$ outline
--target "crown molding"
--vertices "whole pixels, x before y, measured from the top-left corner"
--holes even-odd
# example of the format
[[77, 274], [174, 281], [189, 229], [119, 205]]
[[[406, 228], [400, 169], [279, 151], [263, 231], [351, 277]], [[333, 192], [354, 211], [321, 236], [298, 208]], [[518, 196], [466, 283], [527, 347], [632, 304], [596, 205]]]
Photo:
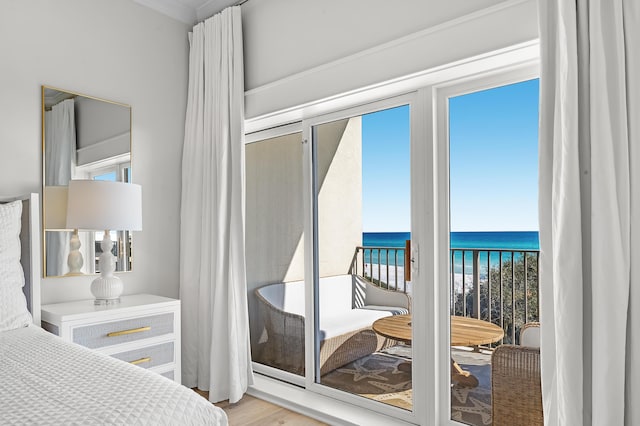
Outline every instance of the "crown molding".
[[240, 0], [134, 0], [134, 2], [166, 15], [172, 18], [188, 24], [193, 25], [210, 17], [228, 7], [240, 3]]
[[175, 19], [190, 25], [194, 25], [197, 19], [196, 9], [177, 0], [134, 0], [136, 3], [154, 10]]
[[197, 7], [196, 12], [196, 16], [198, 21], [202, 21], [210, 17], [228, 7], [236, 4], [240, 1], [236, 0], [206, 0], [201, 6]]

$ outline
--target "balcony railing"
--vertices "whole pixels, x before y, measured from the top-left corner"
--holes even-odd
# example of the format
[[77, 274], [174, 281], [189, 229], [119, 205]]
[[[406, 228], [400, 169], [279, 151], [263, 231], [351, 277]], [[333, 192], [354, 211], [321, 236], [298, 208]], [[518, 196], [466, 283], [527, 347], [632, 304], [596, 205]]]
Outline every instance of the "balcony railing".
[[518, 343], [519, 329], [525, 323], [539, 320], [539, 250], [489, 249], [461, 249], [451, 249], [450, 268], [450, 314], [472, 317], [491, 322], [503, 328], [505, 335], [502, 343]]
[[[503, 328], [505, 334], [501, 343], [518, 343], [519, 330], [525, 322], [539, 321], [539, 250], [531, 250], [456, 248], [450, 250], [450, 315], [467, 316], [491, 322]], [[351, 265], [351, 273], [357, 273], [383, 288], [407, 293], [411, 293], [410, 276], [405, 276], [405, 265], [410, 262], [406, 257], [407, 249], [400, 247], [364, 247], [358, 246], [355, 250]]]
[[406, 256], [407, 250], [403, 247], [366, 247], [358, 246], [355, 250], [350, 269], [350, 273], [361, 275], [380, 287], [395, 291], [410, 292], [410, 277], [404, 267], [406, 262]]

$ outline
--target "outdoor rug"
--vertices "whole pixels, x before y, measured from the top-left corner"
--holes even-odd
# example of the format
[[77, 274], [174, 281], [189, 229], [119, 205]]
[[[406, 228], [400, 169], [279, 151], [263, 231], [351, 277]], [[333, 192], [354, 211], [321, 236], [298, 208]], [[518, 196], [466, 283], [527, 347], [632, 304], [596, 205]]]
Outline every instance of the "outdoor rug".
[[[411, 347], [400, 345], [364, 357], [329, 373], [322, 377], [322, 384], [408, 410], [412, 410], [412, 381], [411, 374], [401, 365], [411, 360]], [[454, 358], [458, 363], [477, 377], [480, 383], [477, 388], [467, 388], [454, 385], [451, 389], [452, 419], [472, 425], [491, 425], [491, 417], [490, 364], [489, 366], [490, 355], [454, 350]]]

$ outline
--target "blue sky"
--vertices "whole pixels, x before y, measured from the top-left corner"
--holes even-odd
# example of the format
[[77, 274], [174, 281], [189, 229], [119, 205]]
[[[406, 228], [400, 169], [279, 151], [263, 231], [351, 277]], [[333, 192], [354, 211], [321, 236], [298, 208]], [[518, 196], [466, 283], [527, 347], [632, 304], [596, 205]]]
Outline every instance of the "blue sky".
[[362, 116], [363, 166], [363, 232], [410, 232], [410, 152], [409, 148], [410, 134], [409, 107], [403, 106]]
[[[538, 231], [537, 211], [538, 123], [538, 79], [450, 98], [450, 173], [451, 231]], [[366, 115], [362, 117], [363, 146], [363, 232], [405, 232], [410, 230], [409, 108], [405, 106]]]

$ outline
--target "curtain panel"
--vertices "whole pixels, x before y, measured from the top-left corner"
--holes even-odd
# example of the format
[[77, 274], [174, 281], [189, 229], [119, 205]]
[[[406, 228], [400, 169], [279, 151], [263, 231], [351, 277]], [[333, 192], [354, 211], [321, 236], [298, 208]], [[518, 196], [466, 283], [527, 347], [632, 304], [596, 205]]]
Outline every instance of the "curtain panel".
[[251, 367], [244, 248], [244, 89], [242, 37], [240, 7], [231, 7], [195, 26], [190, 37], [189, 80], [182, 167], [180, 285], [183, 326], [183, 385], [209, 391], [209, 399], [214, 402], [228, 399], [232, 403], [237, 402], [254, 381]]
[[541, 360], [544, 414], [546, 425], [640, 425], [640, 241], [640, 89], [637, 80], [640, 75], [640, 3], [635, 0], [539, 0], [541, 47], [540, 174], [541, 312]]
[[[51, 110], [45, 112], [45, 154], [44, 164], [47, 165], [44, 178], [45, 186], [67, 186], [72, 178], [71, 171], [75, 167], [76, 147], [75, 104], [74, 99], [67, 99], [57, 104], [52, 106]], [[49, 254], [46, 259], [46, 270], [48, 276], [62, 276], [68, 271], [67, 260], [69, 252], [69, 241], [71, 236], [69, 232], [54, 231], [46, 233], [46, 253]]]

